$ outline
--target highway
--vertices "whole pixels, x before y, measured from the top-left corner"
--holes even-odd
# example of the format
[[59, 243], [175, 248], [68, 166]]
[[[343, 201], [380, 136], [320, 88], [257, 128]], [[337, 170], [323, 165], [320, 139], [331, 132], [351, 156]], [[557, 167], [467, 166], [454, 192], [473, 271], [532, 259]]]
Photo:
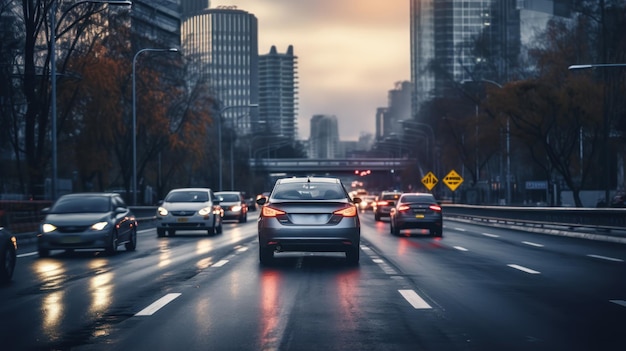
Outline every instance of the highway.
[[244, 223], [225, 223], [223, 234], [208, 236], [200, 232], [181, 233], [172, 238], [157, 238], [154, 228], [141, 228], [136, 252], [120, 252], [112, 257], [93, 251], [68, 252], [56, 251], [48, 258], [37, 258], [35, 243], [19, 243], [19, 256], [13, 281], [0, 287], [0, 349], [9, 350], [626, 350], [626, 251], [623, 244], [495, 228], [445, 219], [443, 238], [433, 238], [413, 229], [410, 236], [392, 237], [387, 222], [375, 222], [372, 212], [361, 213], [362, 228], [361, 261], [357, 267], [346, 264], [341, 253], [280, 253], [272, 267], [259, 266], [255, 220]]

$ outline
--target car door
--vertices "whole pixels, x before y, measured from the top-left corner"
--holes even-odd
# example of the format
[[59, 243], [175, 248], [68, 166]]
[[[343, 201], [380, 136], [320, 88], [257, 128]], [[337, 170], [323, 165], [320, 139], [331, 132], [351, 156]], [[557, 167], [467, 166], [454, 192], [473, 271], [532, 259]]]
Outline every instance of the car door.
[[119, 239], [123, 241], [130, 240], [130, 234], [132, 229], [131, 225], [132, 223], [131, 219], [132, 215], [129, 209], [121, 197], [115, 196], [112, 198], [115, 221], [114, 225], [115, 224], [118, 228], [118, 235]]

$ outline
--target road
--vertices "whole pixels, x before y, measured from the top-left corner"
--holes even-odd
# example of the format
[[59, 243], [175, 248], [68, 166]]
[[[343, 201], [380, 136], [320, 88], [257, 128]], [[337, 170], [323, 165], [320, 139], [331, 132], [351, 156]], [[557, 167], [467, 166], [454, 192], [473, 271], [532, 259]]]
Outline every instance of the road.
[[342, 254], [315, 254], [281, 253], [272, 267], [259, 267], [256, 222], [225, 224], [223, 235], [210, 236], [194, 232], [182, 233], [173, 238], [157, 238], [154, 228], [141, 229], [136, 252], [120, 252], [112, 257], [89, 251], [69, 253], [54, 250], [49, 258], [38, 259], [33, 243], [21, 243], [14, 281], [0, 287], [0, 350], [559, 350], [626, 350], [626, 249], [620, 244], [523, 232], [445, 220], [443, 239], [432, 238], [414, 230], [411, 236], [392, 237], [387, 222], [375, 222], [371, 212], [361, 214], [362, 224], [361, 262], [357, 267], [346, 264]]

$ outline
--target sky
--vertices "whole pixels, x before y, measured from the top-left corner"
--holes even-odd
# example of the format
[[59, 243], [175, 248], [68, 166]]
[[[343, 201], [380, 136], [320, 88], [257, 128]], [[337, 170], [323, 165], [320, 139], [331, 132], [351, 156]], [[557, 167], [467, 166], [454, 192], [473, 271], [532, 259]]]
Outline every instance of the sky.
[[362, 133], [374, 134], [376, 109], [388, 106], [387, 95], [397, 82], [410, 80], [410, 35], [409, 0], [210, 0], [211, 8], [224, 5], [235, 6], [256, 16], [258, 22], [260, 55], [269, 53], [271, 46], [275, 45], [279, 53], [285, 53], [289, 45], [293, 45], [295, 54], [298, 58], [298, 93], [299, 105], [297, 122], [300, 139], [308, 139], [310, 134], [310, 120], [313, 115], [320, 114], [334, 115], [338, 118], [339, 136], [342, 141], [357, 140]]

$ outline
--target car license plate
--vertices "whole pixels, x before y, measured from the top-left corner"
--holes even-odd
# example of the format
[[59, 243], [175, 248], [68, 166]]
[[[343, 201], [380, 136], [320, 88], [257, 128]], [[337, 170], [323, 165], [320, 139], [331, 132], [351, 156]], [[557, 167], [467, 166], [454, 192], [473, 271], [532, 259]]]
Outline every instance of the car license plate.
[[417, 214], [415, 217], [415, 218], [422, 219], [424, 218], [424, 215], [422, 214]]
[[188, 221], [188, 218], [186, 217], [181, 217], [183, 218], [179, 218], [178, 217], [177, 222], [182, 223], [184, 223]]
[[61, 242], [65, 244], [75, 244], [80, 242], [81, 240], [82, 239], [78, 236], [66, 236], [61, 239]]

